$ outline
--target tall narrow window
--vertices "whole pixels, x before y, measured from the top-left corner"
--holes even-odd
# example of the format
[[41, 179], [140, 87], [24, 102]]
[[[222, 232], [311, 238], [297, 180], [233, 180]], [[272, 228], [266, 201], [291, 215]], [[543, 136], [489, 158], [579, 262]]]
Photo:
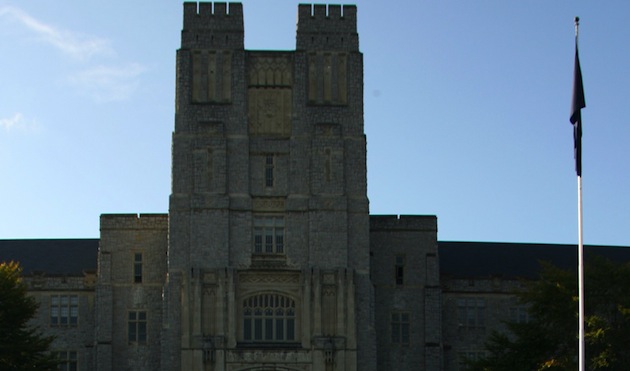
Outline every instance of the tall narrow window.
[[288, 297], [276, 294], [263, 294], [250, 297], [243, 301], [243, 340], [249, 342], [293, 342], [297, 339], [295, 333], [296, 327], [295, 321], [296, 316], [295, 301]]
[[128, 340], [129, 344], [146, 344], [147, 336], [147, 316], [146, 311], [128, 311]]
[[284, 217], [256, 217], [254, 220], [254, 254], [284, 254]]
[[143, 275], [143, 259], [142, 253], [135, 253], [134, 256], [134, 267], [133, 265], [134, 281], [136, 283], [142, 283]]
[[74, 371], [78, 370], [77, 357], [77, 351], [58, 351], [53, 353], [55, 353], [59, 361], [58, 370], [67, 371]]
[[325, 152], [326, 157], [325, 164], [325, 177], [327, 181], [331, 181], [332, 175], [332, 158], [331, 149], [326, 147]]
[[396, 285], [403, 285], [404, 283], [404, 276], [405, 260], [405, 256], [403, 255], [396, 255], [395, 258], [395, 279]]
[[78, 295], [51, 295], [50, 316], [50, 322], [51, 326], [77, 326], [78, 320]]
[[266, 156], [265, 157], [265, 187], [273, 187], [274, 185], [274, 156], [272, 155], [268, 155]]
[[408, 312], [393, 312], [391, 315], [391, 338], [393, 344], [398, 344], [404, 346], [408, 346], [410, 342], [410, 316]]

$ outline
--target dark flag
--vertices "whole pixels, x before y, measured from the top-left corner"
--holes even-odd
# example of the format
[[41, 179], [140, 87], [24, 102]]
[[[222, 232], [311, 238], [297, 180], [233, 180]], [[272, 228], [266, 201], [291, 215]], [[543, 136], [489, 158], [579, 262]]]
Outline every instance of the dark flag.
[[581, 109], [585, 107], [585, 102], [582, 77], [578, 52], [577, 41], [576, 39], [574, 74], [573, 95], [571, 109], [570, 121], [574, 128], [574, 151], [576, 172], [578, 176], [581, 176], [581, 148], [582, 128]]

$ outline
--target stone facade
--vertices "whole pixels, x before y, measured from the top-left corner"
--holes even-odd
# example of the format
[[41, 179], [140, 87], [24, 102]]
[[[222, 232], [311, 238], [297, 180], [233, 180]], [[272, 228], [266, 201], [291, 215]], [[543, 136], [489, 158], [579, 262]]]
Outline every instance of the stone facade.
[[95, 363], [94, 342], [94, 335], [96, 308], [95, 293], [96, 275], [94, 270], [79, 276], [49, 276], [42, 272], [37, 272], [24, 278], [30, 293], [39, 303], [39, 309], [36, 316], [31, 320], [31, 324], [40, 328], [45, 335], [55, 337], [50, 348], [53, 352], [59, 353], [62, 358], [70, 357], [79, 365], [91, 365]]
[[565, 263], [575, 247], [563, 246], [438, 242], [436, 216], [370, 216], [366, 189], [366, 141], [363, 125], [363, 58], [358, 46], [356, 6], [299, 5], [295, 52], [245, 51], [242, 5], [237, 3], [185, 3], [181, 47], [177, 52], [175, 125], [172, 148], [172, 188], [168, 214], [101, 215], [101, 240], [60, 240], [0, 241], [0, 259], [22, 261], [30, 294], [37, 298], [41, 309], [31, 323], [56, 337], [52, 347], [64, 359], [68, 368], [81, 370], [316, 371], [463, 370], [463, 359], [483, 356], [483, 343], [493, 330], [504, 330], [504, 320], [527, 321], [526, 311], [515, 302], [513, 293], [522, 287], [521, 278], [534, 279], [538, 259]]
[[523, 280], [503, 279], [498, 277], [459, 279], [443, 277], [442, 283], [443, 297], [443, 317], [449, 320], [442, 323], [443, 336], [447, 341], [444, 348], [444, 365], [446, 370], [459, 370], [463, 368], [463, 359], [477, 359], [485, 354], [485, 342], [493, 331], [505, 331], [505, 321], [527, 321], [526, 308], [519, 304], [513, 294], [523, 288]]
[[[375, 310], [376, 314], [378, 369], [419, 370], [439, 370], [441, 366], [441, 308], [437, 240], [437, 222], [435, 216], [372, 216], [370, 226], [371, 261], [372, 281], [375, 287]], [[399, 333], [394, 333], [394, 322], [400, 322]], [[407, 326], [409, 333], [405, 334]]]
[[98, 279], [96, 290], [97, 299], [95, 332], [96, 354], [96, 368], [104, 370], [155, 370], [160, 368], [160, 353], [162, 318], [162, 292], [166, 271], [168, 216], [147, 214], [143, 215], [127, 214], [125, 215], [102, 215], [100, 224], [101, 234], [98, 258]]
[[367, 370], [375, 368], [372, 304], [373, 294], [369, 279], [369, 221], [366, 182], [365, 136], [363, 130], [362, 56], [358, 49], [355, 7], [299, 5], [296, 52], [263, 52], [243, 50], [244, 29], [241, 4], [185, 3], [181, 48], [177, 51], [177, 84], [175, 130], [173, 137], [173, 187], [170, 199], [167, 280], [164, 291], [165, 325], [162, 331], [161, 370], [243, 370], [261, 367], [298, 370]]

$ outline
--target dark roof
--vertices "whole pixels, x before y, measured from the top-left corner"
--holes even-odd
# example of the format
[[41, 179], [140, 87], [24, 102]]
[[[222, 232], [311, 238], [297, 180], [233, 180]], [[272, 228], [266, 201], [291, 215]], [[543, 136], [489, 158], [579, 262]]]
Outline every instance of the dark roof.
[[[439, 241], [438, 244], [441, 275], [457, 278], [485, 278], [492, 277], [536, 279], [540, 270], [540, 261], [549, 262], [562, 269], [577, 269], [577, 245], [485, 242], [457, 242]], [[586, 262], [595, 255], [601, 256], [613, 261], [626, 262], [630, 261], [630, 247], [586, 245], [584, 249], [584, 257]]]
[[0, 261], [18, 261], [22, 267], [24, 275], [30, 275], [36, 272], [44, 272], [48, 275], [60, 275], [79, 276], [83, 275], [83, 271], [95, 271], [97, 267], [97, 255], [99, 243], [99, 239], [25, 239], [23, 240], [0, 240]]

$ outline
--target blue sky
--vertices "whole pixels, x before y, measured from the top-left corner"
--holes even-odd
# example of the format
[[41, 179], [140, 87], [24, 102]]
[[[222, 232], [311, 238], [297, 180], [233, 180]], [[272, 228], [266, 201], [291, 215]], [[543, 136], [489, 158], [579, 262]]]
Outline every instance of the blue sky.
[[[372, 214], [437, 214], [440, 240], [569, 243], [577, 242], [577, 191], [571, 126], [568, 121], [571, 96], [574, 49], [573, 17], [581, 16], [580, 50], [587, 106], [583, 111], [584, 243], [630, 246], [630, 146], [630, 125], [627, 112], [630, 105], [630, 24], [630, 1], [507, 0], [398, 0], [394, 2], [360, 1], [358, 5], [360, 48], [364, 54], [365, 82], [365, 127], [368, 143], [368, 189]], [[175, 52], [178, 47], [182, 20], [181, 1], [28, 1], [0, 0], [0, 175], [0, 238], [98, 238], [100, 213], [167, 213], [170, 188], [170, 144], [174, 114]], [[246, 49], [294, 50], [295, 26], [298, 0], [244, 1]]]

